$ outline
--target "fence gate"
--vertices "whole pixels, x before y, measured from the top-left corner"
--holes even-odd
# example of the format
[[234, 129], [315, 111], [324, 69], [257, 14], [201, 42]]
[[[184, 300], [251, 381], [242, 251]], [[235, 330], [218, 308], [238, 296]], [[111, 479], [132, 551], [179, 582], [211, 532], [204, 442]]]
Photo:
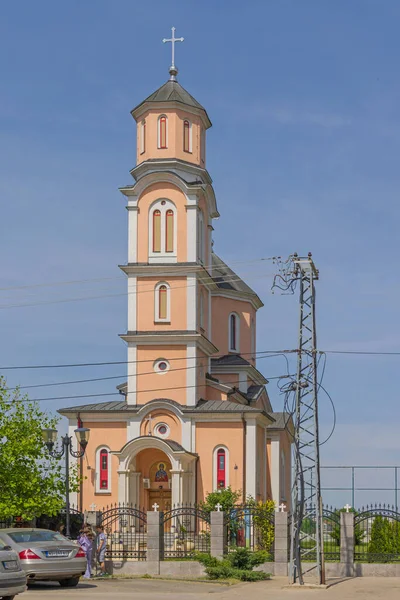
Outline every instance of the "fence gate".
[[164, 559], [173, 558], [183, 558], [192, 557], [197, 553], [210, 553], [210, 514], [202, 510], [195, 506], [180, 506], [164, 512], [161, 521], [163, 527], [164, 541]]
[[147, 514], [133, 505], [116, 505], [105, 508], [101, 514], [98, 523], [102, 525], [107, 536], [107, 547], [106, 558], [119, 561], [136, 560], [146, 560], [147, 552]]
[[[340, 562], [340, 511], [325, 506], [322, 511], [323, 525], [322, 537], [324, 549], [324, 558], [325, 562]], [[302, 534], [302, 538], [300, 551], [303, 562], [316, 562], [315, 542], [313, 536], [315, 535], [316, 527], [315, 512], [311, 509], [307, 511], [308, 516], [303, 521], [301, 529]]]
[[356, 512], [354, 520], [354, 561], [366, 563], [389, 563], [400, 562], [400, 514], [396, 508], [380, 504], [378, 505], [363, 507], [360, 511]]
[[274, 560], [274, 549], [275, 513], [264, 509], [263, 507], [255, 506], [240, 505], [233, 508], [226, 515], [228, 531], [228, 552], [234, 551], [237, 547], [246, 547], [252, 551], [264, 550], [269, 553], [271, 562]]

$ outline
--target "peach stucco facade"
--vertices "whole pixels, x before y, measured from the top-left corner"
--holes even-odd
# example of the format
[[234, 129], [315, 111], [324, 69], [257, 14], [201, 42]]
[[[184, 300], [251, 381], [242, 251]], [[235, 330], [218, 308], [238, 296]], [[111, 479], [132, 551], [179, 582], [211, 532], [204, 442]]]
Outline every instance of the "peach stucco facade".
[[136, 165], [131, 172], [133, 183], [120, 189], [127, 203], [128, 227], [128, 261], [120, 267], [127, 277], [128, 297], [127, 330], [120, 336], [127, 346], [127, 378], [118, 385], [120, 400], [66, 408], [59, 412], [68, 417], [70, 432], [79, 423], [91, 429], [90, 443], [80, 465], [83, 478], [80, 494], [70, 499], [85, 509], [117, 503], [134, 503], [147, 510], [155, 501], [164, 510], [173, 504], [201, 502], [209, 492], [230, 486], [245, 498], [251, 496], [260, 501], [271, 498], [278, 504], [282, 501], [290, 503], [291, 444], [290, 419], [273, 411], [267, 390], [267, 380], [257, 368], [256, 351], [256, 313], [263, 305], [259, 297], [213, 250], [213, 220], [219, 216], [211, 178], [206, 168], [206, 131], [212, 125], [205, 109], [172, 78], [131, 112], [137, 124]]

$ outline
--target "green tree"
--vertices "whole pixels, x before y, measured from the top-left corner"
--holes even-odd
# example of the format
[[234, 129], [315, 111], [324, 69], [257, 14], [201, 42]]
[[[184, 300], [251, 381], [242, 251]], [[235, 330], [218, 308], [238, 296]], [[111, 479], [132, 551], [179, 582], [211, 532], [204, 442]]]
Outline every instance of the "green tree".
[[[65, 505], [65, 474], [63, 470], [63, 461], [50, 456], [42, 439], [42, 429], [55, 427], [57, 419], [44, 412], [36, 402], [30, 401], [17, 390], [11, 392], [7, 389], [5, 379], [0, 376], [0, 518], [5, 519], [19, 517], [26, 522], [43, 514], [56, 515]], [[70, 491], [78, 491], [79, 481], [76, 471], [70, 475]]]
[[[378, 515], [374, 518], [371, 530], [371, 536], [368, 548], [368, 553], [370, 556], [370, 560], [375, 560], [379, 557], [373, 555], [384, 555], [392, 552], [391, 543], [391, 525], [387, 519], [380, 515]], [[383, 560], [383, 556], [378, 558]]]
[[269, 552], [272, 550], [274, 541], [274, 526], [275, 502], [272, 500], [263, 501], [258, 502], [249, 496], [246, 503], [248, 507], [252, 507], [252, 515], [255, 539], [258, 549]]
[[233, 491], [230, 485], [229, 487], [213, 492], [207, 494], [205, 499], [200, 505], [201, 509], [208, 513], [216, 510], [215, 508], [218, 503], [222, 506], [221, 510], [228, 513], [233, 509], [238, 502], [242, 495], [242, 491]]

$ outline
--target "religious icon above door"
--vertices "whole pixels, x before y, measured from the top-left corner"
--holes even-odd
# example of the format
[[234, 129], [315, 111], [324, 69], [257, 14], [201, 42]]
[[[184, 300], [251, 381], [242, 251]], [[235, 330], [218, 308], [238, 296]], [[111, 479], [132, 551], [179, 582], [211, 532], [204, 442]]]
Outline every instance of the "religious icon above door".
[[150, 479], [152, 483], [168, 483], [170, 477], [168, 472], [172, 469], [169, 461], [158, 461], [157, 463], [153, 464], [150, 470]]

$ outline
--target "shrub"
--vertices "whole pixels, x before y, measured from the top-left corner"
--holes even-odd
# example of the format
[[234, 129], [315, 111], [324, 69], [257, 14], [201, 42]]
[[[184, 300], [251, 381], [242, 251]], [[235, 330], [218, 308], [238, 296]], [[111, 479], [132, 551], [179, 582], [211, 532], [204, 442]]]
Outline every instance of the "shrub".
[[219, 503], [222, 507], [222, 511], [227, 512], [231, 511], [237, 503], [240, 498], [242, 494], [241, 491], [233, 491], [231, 487], [229, 487], [214, 492], [208, 493], [204, 501], [199, 504], [202, 510], [208, 513], [215, 511], [215, 506]]
[[260, 571], [243, 570], [240, 574], [240, 580], [243, 581], [251, 582], [270, 579], [271, 574]]
[[243, 570], [250, 570], [254, 567], [264, 563], [268, 561], [269, 557], [268, 553], [265, 551], [252, 552], [247, 548], [237, 548], [226, 557], [231, 566]]

